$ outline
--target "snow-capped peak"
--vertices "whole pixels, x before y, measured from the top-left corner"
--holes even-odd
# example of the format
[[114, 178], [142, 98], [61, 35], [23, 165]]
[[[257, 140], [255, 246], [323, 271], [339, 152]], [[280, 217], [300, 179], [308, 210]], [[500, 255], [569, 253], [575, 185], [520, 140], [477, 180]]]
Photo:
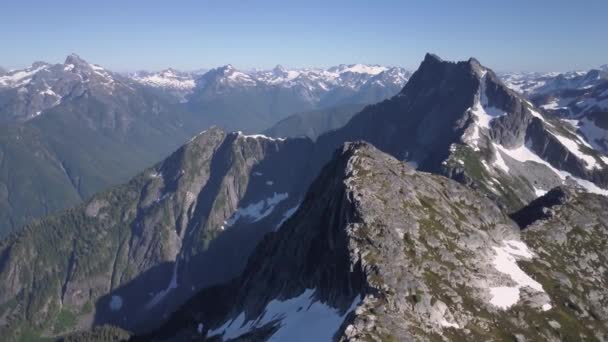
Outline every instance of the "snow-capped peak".
[[351, 91], [360, 89], [366, 84], [383, 87], [402, 87], [410, 74], [402, 68], [360, 64], [341, 65], [325, 69], [312, 68], [308, 69], [294, 69], [278, 65], [271, 69], [263, 70], [256, 69], [250, 70], [240, 70], [228, 64], [210, 70], [202, 75], [191, 73], [182, 73], [169, 69], [156, 73], [149, 73], [141, 72], [129, 76], [134, 80], [145, 85], [175, 90], [190, 92], [197, 88], [215, 87], [216, 91], [223, 92], [230, 88], [262, 86], [289, 88], [297, 87], [308, 94], [311, 98], [336, 88], [347, 88]]
[[34, 63], [32, 66], [25, 69], [19, 70], [12, 70], [1, 76], [0, 77], [0, 88], [17, 88], [25, 85], [29, 83], [35, 74], [39, 72], [48, 68], [49, 66], [48, 64], [38, 63]]
[[361, 74], [376, 75], [381, 73], [387, 70], [389, 68], [382, 66], [377, 65], [355, 64], [350, 65], [340, 65], [336, 67], [328, 69], [331, 71], [336, 70], [334, 71], [340, 74], [349, 72], [354, 73]]
[[76, 54], [69, 54], [63, 64], [51, 64], [43, 62], [35, 62], [28, 68], [10, 71], [0, 76], [0, 90], [7, 89], [17, 89], [19, 106], [14, 109], [12, 120], [23, 122], [39, 115], [43, 112], [60, 104], [66, 96], [86, 91], [105, 96], [113, 94], [117, 86], [128, 89], [128, 85], [116, 81], [115, 74], [96, 64], [90, 64]]
[[74, 53], [73, 53], [69, 55], [68, 55], [65, 60], [64, 65], [70, 65], [68, 64], [77, 65], [89, 65], [87, 62], [78, 55]]
[[183, 72], [170, 68], [157, 72], [152, 73], [146, 72], [142, 72], [131, 75], [132, 79], [142, 84], [153, 87], [164, 88], [176, 90], [189, 91], [193, 89], [195, 85], [194, 75], [189, 73]]

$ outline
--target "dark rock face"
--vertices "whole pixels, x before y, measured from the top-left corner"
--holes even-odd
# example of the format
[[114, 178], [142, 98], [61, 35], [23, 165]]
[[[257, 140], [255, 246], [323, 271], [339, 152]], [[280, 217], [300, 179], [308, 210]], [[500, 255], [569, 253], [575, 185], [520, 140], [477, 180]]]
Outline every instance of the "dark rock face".
[[569, 201], [573, 190], [565, 187], [558, 187], [553, 189], [546, 194], [536, 199], [525, 207], [515, 213], [511, 214], [511, 218], [523, 229], [535, 222], [542, 219], [546, 219], [550, 217], [552, 213], [551, 207], [565, 204]]
[[317, 152], [326, 156], [323, 162], [329, 159], [329, 153], [345, 141], [365, 140], [382, 150], [402, 160], [415, 161], [423, 170], [439, 170], [442, 161], [448, 156], [450, 144], [460, 140], [468, 118], [464, 114], [473, 102], [475, 91], [479, 84], [470, 62], [453, 63], [440, 61], [436, 56], [428, 54], [420, 67], [412, 76], [399, 95], [391, 99], [366, 108], [341, 129], [319, 137]]

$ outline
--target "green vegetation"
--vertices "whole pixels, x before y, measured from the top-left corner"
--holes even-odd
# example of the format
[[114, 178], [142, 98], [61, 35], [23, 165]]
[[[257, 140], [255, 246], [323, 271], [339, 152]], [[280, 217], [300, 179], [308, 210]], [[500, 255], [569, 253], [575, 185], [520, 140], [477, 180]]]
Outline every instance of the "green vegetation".
[[69, 310], [64, 308], [59, 313], [56, 318], [55, 323], [53, 329], [53, 333], [56, 334], [62, 333], [68, 331], [76, 325], [77, 319], [77, 315]]

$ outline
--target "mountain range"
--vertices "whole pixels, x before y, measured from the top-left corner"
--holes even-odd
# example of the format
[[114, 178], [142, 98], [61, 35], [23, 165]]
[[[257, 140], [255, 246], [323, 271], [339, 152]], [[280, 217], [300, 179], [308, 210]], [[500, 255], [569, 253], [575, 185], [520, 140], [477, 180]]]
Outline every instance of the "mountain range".
[[324, 70], [292, 71], [278, 67], [271, 71], [241, 72], [230, 66], [215, 69], [208, 72], [183, 73], [171, 69], [158, 73], [140, 73], [125, 75], [113, 72], [72, 54], [61, 65], [37, 62], [27, 69], [7, 71], [0, 76], [0, 237], [35, 219], [71, 206], [110, 186], [126, 181], [140, 171], [164, 158], [199, 131], [213, 125], [257, 133], [293, 113], [322, 108], [352, 101], [359, 103], [372, 103], [394, 95], [406, 81], [408, 73], [399, 68], [359, 65], [341, 66]]
[[65, 339], [78, 340], [130, 335], [133, 340], [321, 340], [439, 340], [443, 339], [546, 340], [608, 339], [605, 240], [607, 221], [608, 157], [568, 122], [535, 106], [527, 97], [507, 87], [495, 73], [474, 59], [451, 63], [429, 53], [396, 96], [362, 109], [345, 124], [317, 137], [277, 138], [239, 132], [227, 133], [217, 127], [203, 131], [163, 161], [139, 174], [129, 182], [96, 195], [79, 206], [29, 224], [0, 243], [0, 334], [10, 340], [23, 336], [55, 337], [70, 333]]
[[608, 68], [605, 64], [599, 68], [584, 72], [575, 72], [545, 75], [531, 74], [523, 76], [502, 75], [507, 85], [521, 92], [531, 101], [543, 111], [568, 123], [579, 134], [584, 137], [591, 147], [604, 153], [608, 152], [608, 125], [605, 118], [608, 111]]
[[[216, 125], [228, 130], [242, 130], [249, 133], [259, 132], [269, 127], [290, 114], [344, 105], [376, 103], [392, 96], [398, 92], [407, 81], [410, 73], [399, 67], [388, 67], [357, 64], [353, 65], [341, 65], [325, 69], [289, 70], [279, 66], [267, 71], [241, 71], [229, 65], [213, 69], [199, 76], [193, 75], [188, 84], [193, 85], [189, 88], [182, 88], [181, 100], [190, 111], [200, 113], [207, 126]], [[166, 78], [167, 82], [152, 83], [151, 80], [162, 78], [166, 73], [162, 72], [145, 78], [133, 78], [139, 82], [175, 93], [176, 89], [172, 86], [167, 87], [162, 84], [173, 84]]]

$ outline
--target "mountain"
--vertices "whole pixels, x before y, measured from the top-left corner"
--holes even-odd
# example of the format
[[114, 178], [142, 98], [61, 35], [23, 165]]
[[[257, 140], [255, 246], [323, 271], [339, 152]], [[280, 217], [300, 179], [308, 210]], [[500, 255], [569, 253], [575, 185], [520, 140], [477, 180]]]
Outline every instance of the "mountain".
[[195, 79], [198, 75], [195, 73], [183, 72], [170, 68], [157, 72], [151, 72], [141, 71], [129, 75], [129, 77], [141, 84], [155, 88], [160, 88], [165, 90], [182, 101], [182, 102], [186, 102], [186, 96], [190, 94], [195, 86]]
[[363, 103], [391, 96], [400, 89], [408, 74], [400, 68], [358, 65], [340, 66], [327, 71], [292, 71], [278, 67], [271, 71], [241, 72], [229, 66], [204, 73], [168, 69], [158, 73], [141, 72], [129, 75], [115, 73], [72, 54], [61, 65], [37, 62], [27, 69], [10, 71], [0, 76], [0, 197], [0, 237], [32, 220], [76, 204], [108, 186], [125, 182], [141, 170], [161, 160], [199, 131], [216, 124], [236, 130], [259, 132], [292, 113], [323, 106], [320, 97], [309, 100], [309, 90], [317, 96], [326, 95], [323, 99], [330, 105], [353, 96]]
[[[364, 143], [347, 144], [324, 169], [313, 184], [297, 212], [276, 232], [269, 233], [256, 248], [241, 275], [230, 282], [203, 290], [185, 304], [158, 331], [131, 339], [135, 341], [194, 340], [230, 341], [325, 341], [496, 340], [558, 340], [605, 339], [608, 335], [607, 288], [601, 284], [605, 272], [586, 263], [591, 260], [598, 265], [606, 265], [608, 255], [593, 235], [608, 233], [604, 208], [608, 203], [607, 197], [565, 190], [567, 199], [545, 219], [537, 220], [523, 232], [493, 203], [482, 199], [476, 192], [443, 177], [420, 172]], [[561, 253], [566, 235], [574, 246], [574, 238], [587, 246]], [[589, 216], [578, 210], [587, 206], [599, 209]], [[575, 230], [571, 226], [575, 221], [582, 225]], [[587, 297], [586, 290], [595, 294]]]
[[548, 190], [565, 182], [572, 182], [598, 193], [606, 194], [607, 157], [591, 147], [569, 124], [544, 115], [527, 100], [505, 86], [491, 70], [482, 66], [474, 59], [457, 63], [447, 62], [429, 53], [418, 69], [412, 76], [400, 94], [387, 101], [367, 107], [341, 129], [321, 136], [317, 141], [317, 155], [325, 154], [324, 161], [329, 159], [328, 153], [346, 141], [365, 140], [401, 160], [405, 160], [421, 170], [447, 175], [482, 191], [505, 207], [516, 210]]
[[98, 65], [88, 63], [73, 53], [72, 55], [68, 56], [63, 64], [49, 64], [42, 62], [36, 62], [30, 67], [23, 70], [11, 71], [0, 77], [0, 117], [3, 123], [23, 122], [31, 119], [39, 115], [44, 111], [57, 106], [63, 101], [68, 101], [84, 94], [90, 94], [110, 101], [110, 97], [115, 94], [132, 91], [128, 81]]
[[[498, 75], [507, 87], [523, 95], [533, 94], [537, 89], [552, 81], [557, 76], [561, 74], [557, 72], [540, 73], [538, 72], [509, 72], [505, 73], [501, 73]], [[568, 74], [571, 76], [576, 76], [576, 74]]]
[[237, 275], [243, 267], [249, 253], [266, 232], [273, 230], [299, 203], [309, 182], [302, 175], [313, 143], [307, 139], [279, 140], [258, 136], [248, 136], [238, 133], [226, 134], [216, 127], [200, 134], [161, 163], [145, 171], [126, 184], [98, 194], [82, 205], [26, 226], [3, 241], [0, 246], [0, 311], [3, 317], [0, 335], [10, 339], [28, 333], [52, 337], [72, 330], [110, 323], [136, 331], [152, 326], [199, 288], [227, 280]]
[[548, 73], [503, 73], [499, 75], [505, 84], [510, 88], [526, 96], [546, 94], [571, 89], [583, 89], [597, 85], [608, 80], [608, 70], [603, 66], [599, 68], [586, 71], [574, 71], [563, 73], [552, 72]]
[[314, 140], [320, 135], [326, 132], [343, 127], [354, 115], [363, 109], [366, 105], [358, 104], [346, 105], [294, 114], [280, 121], [270, 128], [264, 131], [263, 134], [272, 137], [295, 137], [306, 136]]
[[[542, 254], [543, 237], [521, 243], [518, 229], [509, 215], [533, 228], [539, 204], [543, 216], [559, 211], [549, 189], [572, 186], [572, 209], [566, 208], [551, 243], [555, 251], [571, 229], [574, 239], [605, 235], [604, 198], [587, 192], [606, 193], [605, 155], [583, 144], [584, 140], [566, 122], [546, 116], [523, 97], [506, 87], [492, 71], [473, 59], [456, 63], [428, 54], [402, 90], [393, 98], [364, 108], [343, 127], [323, 134], [313, 143], [309, 138], [279, 139], [209, 128], [155, 167], [148, 169], [126, 184], [97, 195], [80, 206], [31, 224], [0, 243], [0, 334], [10, 340], [26, 334], [50, 337], [109, 324], [144, 337], [188, 336], [199, 329], [208, 335], [251, 333], [250, 338], [284, 332], [275, 325], [277, 318], [259, 316], [269, 302], [277, 314], [295, 312], [293, 330], [314, 325], [323, 336], [338, 331], [361, 338], [395, 332], [395, 339], [443, 333], [455, 340], [471, 333], [474, 340], [525, 332], [532, 341], [551, 335], [549, 318], [564, 328], [570, 339], [604, 333], [602, 322], [605, 287], [595, 281], [606, 260], [598, 238], [591, 248], [581, 246], [572, 250], [580, 262], [598, 260], [588, 275], [586, 265], [565, 270], [570, 254], [550, 256], [536, 263], [531, 256]], [[581, 289], [573, 289], [572, 280], [556, 287], [562, 277], [554, 272], [566, 272], [582, 282]], [[515, 258], [527, 259], [524, 267], [529, 276], [523, 277]], [[345, 142], [364, 140], [376, 147], [358, 143], [344, 146]], [[119, 330], [100, 330], [94, 334], [119, 334]], [[219, 328], [238, 317], [236, 324]], [[297, 325], [300, 317], [311, 324]], [[259, 317], [256, 323], [238, 324]], [[588, 216], [584, 208], [597, 208]], [[324, 320], [309, 321], [311, 315]]]
[[[604, 65], [603, 67], [585, 72], [560, 74], [556, 76], [552, 76], [548, 81], [532, 77], [529, 81], [538, 85], [532, 91], [522, 91], [534, 104], [545, 112], [555, 117], [561, 118], [573, 126], [580, 136], [584, 138], [587, 144], [600, 151], [607, 154], [608, 131], [605, 122], [606, 112], [608, 108], [608, 71]], [[519, 86], [513, 82], [512, 78], [507, 77], [506, 84], [513, 89], [520, 91]]]
[[16, 71], [0, 78], [0, 118], [5, 123], [0, 126], [0, 228], [0, 237], [35, 218], [50, 214], [75, 204], [106, 187], [126, 181], [141, 170], [157, 162], [185, 142], [201, 128], [195, 116], [182, 110], [144, 87], [126, 78], [89, 63], [75, 55], [69, 55], [64, 64], [35, 63], [28, 71]]
[[[402, 68], [356, 64], [354, 65], [342, 65], [326, 69], [314, 69], [294, 70], [278, 66], [271, 70], [240, 71], [231, 65], [215, 68], [201, 75], [187, 75], [178, 82], [174, 72], [148, 75], [147, 77], [133, 76], [135, 81], [174, 93], [178, 90], [181, 92], [181, 100], [190, 111], [198, 113], [207, 125], [217, 125], [228, 130], [242, 130], [248, 132], [259, 132], [291, 114], [341, 105], [375, 103], [392, 96], [400, 90], [410, 74]], [[179, 83], [180, 89], [175, 88]]]

